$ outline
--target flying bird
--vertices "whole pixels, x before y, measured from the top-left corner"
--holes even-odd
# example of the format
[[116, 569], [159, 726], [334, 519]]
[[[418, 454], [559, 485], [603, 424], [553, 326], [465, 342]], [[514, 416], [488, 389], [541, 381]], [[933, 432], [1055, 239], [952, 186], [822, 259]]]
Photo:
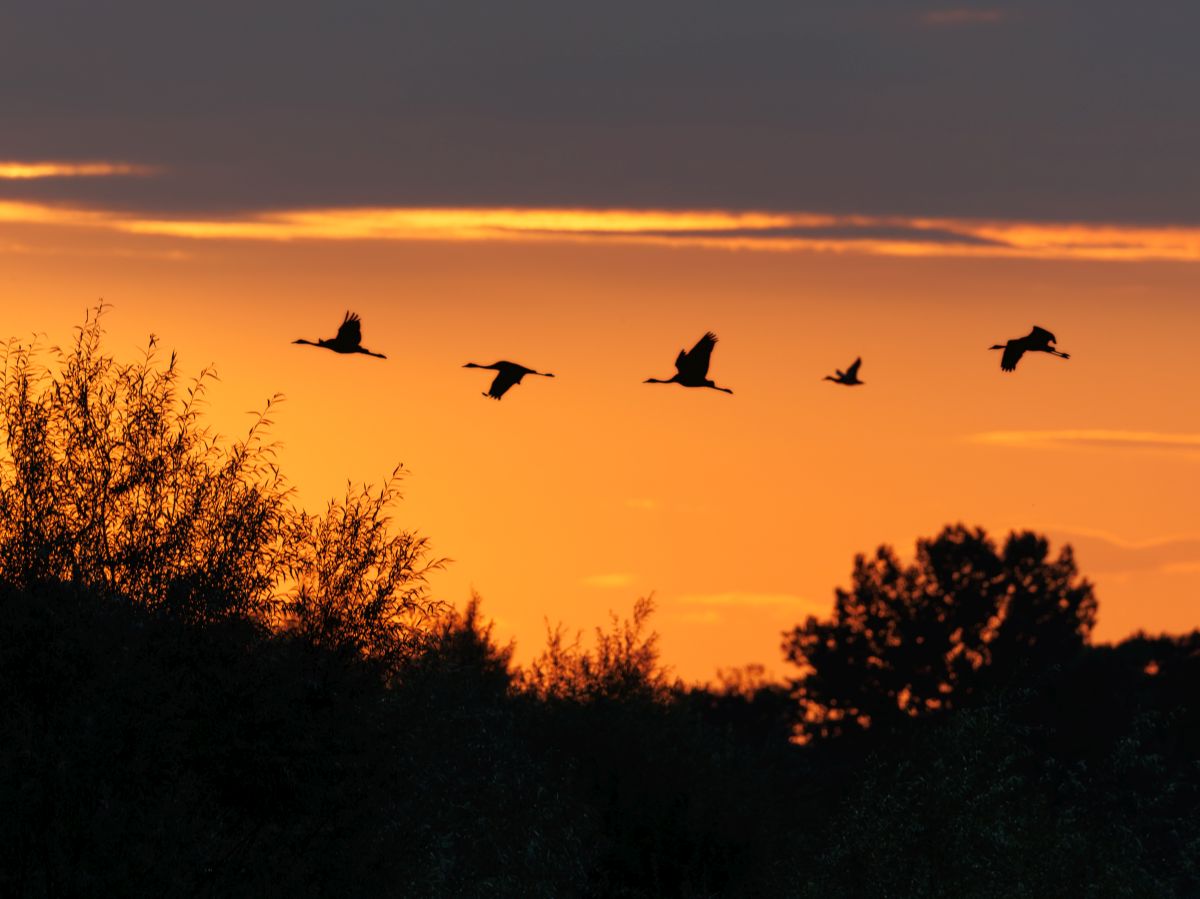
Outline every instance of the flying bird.
[[319, 339], [315, 342], [304, 339], [297, 339], [292, 343], [321, 347], [343, 354], [361, 353], [383, 359], [387, 358], [384, 354], [372, 352], [361, 346], [362, 335], [360, 318], [357, 314], [347, 311], [335, 337], [331, 339]]
[[1001, 360], [1001, 367], [1004, 372], [1014, 371], [1019, 361], [1025, 352], [1045, 352], [1066, 359], [1070, 358], [1069, 354], [1060, 351], [1052, 346], [1056, 341], [1054, 334], [1040, 327], [1035, 325], [1026, 337], [1010, 339], [1003, 345], [994, 345], [988, 349], [997, 350], [1004, 350]]
[[506, 361], [499, 361], [489, 365], [480, 365], [472, 362], [466, 363], [463, 367], [495, 370], [497, 373], [490, 386], [488, 391], [481, 395], [500, 400], [507, 390], [513, 386], [521, 383], [524, 376], [529, 375], [537, 375], [547, 377], [556, 377], [551, 373], [539, 372], [521, 365]]
[[680, 351], [675, 362], [676, 372], [670, 379], [664, 380], [649, 378], [643, 383], [676, 383], [686, 387], [706, 387], [732, 394], [732, 389], [717, 386], [707, 377], [713, 348], [718, 338], [711, 332], [707, 332], [693, 347], [690, 351]]
[[857, 374], [862, 362], [861, 358], [857, 358], [854, 363], [849, 366], [846, 371], [836, 370], [836, 377], [832, 376], [825, 376], [822, 380], [828, 380], [848, 386], [858, 386], [866, 383], [858, 379]]

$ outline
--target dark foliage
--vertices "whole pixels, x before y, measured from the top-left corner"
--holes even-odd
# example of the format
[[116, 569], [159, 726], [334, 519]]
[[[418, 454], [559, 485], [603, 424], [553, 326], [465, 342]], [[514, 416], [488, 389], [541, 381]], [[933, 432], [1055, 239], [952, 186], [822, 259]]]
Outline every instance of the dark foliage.
[[1135, 638], [1117, 646], [1086, 650], [1042, 686], [995, 695], [987, 702], [931, 721], [913, 722], [862, 757], [821, 836], [818, 859], [798, 890], [804, 896], [852, 895], [981, 897], [1038, 896], [1195, 896], [1200, 886], [1200, 634], [1179, 638]]
[[0, 892], [27, 895], [577, 895], [712, 894], [740, 879], [748, 884], [778, 838], [765, 828], [764, 811], [783, 816], [788, 804], [771, 790], [790, 746], [752, 747], [722, 729], [709, 729], [684, 703], [667, 695], [544, 700], [515, 687], [506, 651], [494, 646], [474, 607], [440, 622], [424, 650], [390, 673], [361, 654], [230, 621], [203, 628], [72, 588], [42, 586], [33, 591], [4, 588], [0, 596], [0, 694], [4, 707], [0, 769]]
[[[395, 670], [346, 647], [331, 647], [231, 620], [203, 627], [72, 587], [43, 585], [33, 590], [0, 588], [0, 895], [55, 895], [896, 896], [1193, 895], [1200, 886], [1200, 709], [1200, 638], [1139, 638], [1114, 647], [1086, 648], [1048, 680], [933, 719], [913, 719], [873, 746], [830, 739], [798, 747], [784, 739], [785, 688], [741, 678], [712, 689], [648, 683], [613, 694], [556, 683], [543, 695], [527, 689], [474, 607], [440, 620], [421, 650]], [[599, 670], [591, 649], [593, 688], [630, 663], [628, 654]]]
[[811, 618], [784, 637], [786, 658], [804, 670], [796, 686], [805, 733], [816, 738], [850, 734], [870, 728], [883, 732], [906, 720], [961, 706], [983, 690], [1033, 677], [1075, 657], [1086, 642], [1095, 623], [1096, 604], [1090, 584], [1079, 579], [1069, 546], [1050, 561], [1047, 540], [1030, 533], [1012, 534], [999, 553], [983, 531], [949, 526], [935, 539], [918, 541], [915, 562], [905, 567], [890, 547], [881, 546], [872, 558], [856, 557], [851, 591], [837, 590], [833, 620]]

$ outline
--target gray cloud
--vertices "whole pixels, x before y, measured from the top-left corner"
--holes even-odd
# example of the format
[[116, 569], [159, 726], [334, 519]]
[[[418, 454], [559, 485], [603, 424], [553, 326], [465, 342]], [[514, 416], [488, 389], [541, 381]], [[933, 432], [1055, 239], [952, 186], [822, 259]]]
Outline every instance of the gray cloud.
[[165, 167], [159, 179], [3, 183], [0, 195], [158, 211], [224, 211], [346, 205], [516, 205], [616, 207], [814, 209], [838, 213], [1161, 222], [1198, 222], [1200, 123], [1192, 113], [1200, 72], [1193, 36], [1200, 30], [1200, 6], [1108, 0], [1045, 0], [951, 6], [884, 0], [815, 4], [770, 0], [737, 9], [717, 0], [575, 4], [554, 0], [385, 2], [381, 0], [222, 0], [192, 5], [136, 0], [46, 0], [9, 15], [0, 34], [0, 159], [116, 159]]
[[962, 6], [932, 10], [921, 13], [918, 17], [922, 24], [931, 27], [967, 27], [997, 25], [1010, 20], [1011, 16], [1001, 8], [978, 8]]

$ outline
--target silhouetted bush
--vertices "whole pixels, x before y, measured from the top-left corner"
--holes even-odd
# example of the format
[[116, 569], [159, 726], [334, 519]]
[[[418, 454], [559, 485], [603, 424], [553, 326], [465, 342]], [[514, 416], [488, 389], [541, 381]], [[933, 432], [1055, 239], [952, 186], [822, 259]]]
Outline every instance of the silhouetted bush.
[[[212, 373], [205, 370], [184, 389], [174, 356], [160, 365], [153, 336], [142, 360], [121, 364], [100, 352], [102, 306], [79, 330], [68, 351], [7, 345], [0, 388], [0, 429], [6, 453], [0, 454], [0, 577], [19, 587], [63, 581], [111, 596], [125, 596], [151, 609], [165, 608], [196, 621], [212, 621], [230, 615], [263, 619], [269, 616], [273, 589], [281, 572], [280, 553], [288, 523], [285, 490], [262, 437], [271, 403], [243, 441], [225, 446], [200, 425], [199, 406]], [[57, 373], [40, 362], [47, 353], [57, 365]]]
[[278, 604], [283, 626], [320, 646], [351, 647], [392, 669], [430, 636], [430, 626], [443, 607], [427, 598], [425, 576], [441, 562], [426, 563], [427, 539], [404, 532], [393, 532], [386, 512], [398, 499], [399, 468], [376, 493], [349, 487], [345, 500], [331, 500], [323, 517], [295, 511], [288, 521], [288, 541], [283, 556], [292, 584]]
[[781, 825], [795, 813], [790, 789], [795, 748], [785, 739], [765, 745], [751, 728], [743, 734], [736, 715], [717, 721], [710, 705], [714, 694], [685, 688], [659, 662], [656, 634], [648, 628], [653, 604], [640, 598], [626, 621], [613, 615], [608, 629], [596, 629], [593, 647], [584, 647], [578, 637], [568, 645], [559, 628], [548, 633], [546, 648], [523, 673], [520, 685], [530, 723], [528, 736], [546, 765], [547, 775], [571, 791], [593, 860], [579, 892], [593, 896], [656, 896], [769, 895], [770, 860], [783, 855], [787, 829]]
[[784, 637], [786, 659], [804, 669], [796, 687], [804, 733], [813, 738], [854, 733], [871, 727], [883, 732], [905, 720], [957, 707], [982, 689], [1036, 675], [1071, 659], [1085, 644], [1095, 623], [1096, 605], [1091, 586], [1078, 577], [1070, 547], [1064, 547], [1056, 560], [1049, 560], [1047, 540], [1029, 533], [1012, 534], [1000, 553], [982, 530], [972, 531], [960, 525], [946, 528], [936, 539], [918, 541], [915, 562], [904, 567], [892, 549], [881, 545], [873, 558], [856, 557], [851, 591], [837, 590], [833, 620], [825, 621], [812, 617]]
[[646, 597], [636, 600], [632, 618], [623, 622], [613, 613], [610, 632], [595, 628], [595, 649], [589, 652], [581, 647], [579, 635], [571, 643], [567, 643], [560, 626], [548, 632], [546, 648], [531, 664], [523, 679], [523, 688], [541, 699], [588, 701], [607, 699], [656, 701], [665, 698], [669, 684], [667, 673], [658, 664], [657, 633], [646, 633], [646, 626], [654, 608], [652, 598]]
[[[398, 500], [399, 468], [376, 493], [348, 488], [345, 500], [331, 501], [324, 515], [310, 515], [294, 507], [266, 437], [275, 397], [241, 442], [224, 443], [202, 426], [200, 411], [206, 387], [214, 375], [206, 369], [184, 387], [174, 354], [162, 364], [153, 337], [142, 359], [122, 364], [101, 352], [103, 306], [79, 328], [70, 349], [22, 347], [11, 340], [4, 355], [0, 402], [0, 578], [19, 588], [63, 582], [202, 624], [235, 617], [269, 627], [285, 626], [321, 645], [349, 646], [390, 665], [419, 645], [427, 619], [440, 608], [426, 597], [425, 574], [439, 562], [427, 562], [426, 540], [392, 528], [385, 513]], [[39, 361], [50, 355], [54, 370]]]

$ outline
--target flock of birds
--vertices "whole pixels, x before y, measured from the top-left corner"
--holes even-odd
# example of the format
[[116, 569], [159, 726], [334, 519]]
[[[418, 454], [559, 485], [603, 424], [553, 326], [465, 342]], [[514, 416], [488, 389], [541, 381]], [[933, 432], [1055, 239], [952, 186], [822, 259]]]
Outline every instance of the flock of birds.
[[[733, 390], [715, 384], [708, 376], [712, 352], [718, 338], [711, 332], [706, 332], [690, 350], [681, 350], [675, 361], [676, 374], [667, 379], [648, 378], [644, 383], [674, 383], [686, 387], [708, 388], [732, 394]], [[1071, 357], [1053, 346], [1056, 342], [1055, 334], [1035, 325], [1028, 335], [994, 345], [990, 349], [1004, 351], [1001, 360], [1001, 369], [1006, 372], [1014, 371], [1018, 362], [1026, 352], [1044, 352], [1066, 359]], [[361, 323], [358, 314], [347, 312], [334, 338], [313, 340], [297, 339], [293, 343], [319, 347], [343, 354], [363, 354], [386, 360], [385, 354], [373, 352], [363, 347]], [[552, 373], [540, 372], [510, 361], [498, 361], [487, 366], [468, 361], [463, 367], [493, 370], [497, 373], [484, 396], [499, 400], [513, 386], [519, 384], [526, 375], [554, 377]], [[835, 369], [835, 376], [824, 376], [824, 380], [847, 386], [860, 386], [866, 383], [857, 378], [862, 359], [858, 358], [844, 371]]]

